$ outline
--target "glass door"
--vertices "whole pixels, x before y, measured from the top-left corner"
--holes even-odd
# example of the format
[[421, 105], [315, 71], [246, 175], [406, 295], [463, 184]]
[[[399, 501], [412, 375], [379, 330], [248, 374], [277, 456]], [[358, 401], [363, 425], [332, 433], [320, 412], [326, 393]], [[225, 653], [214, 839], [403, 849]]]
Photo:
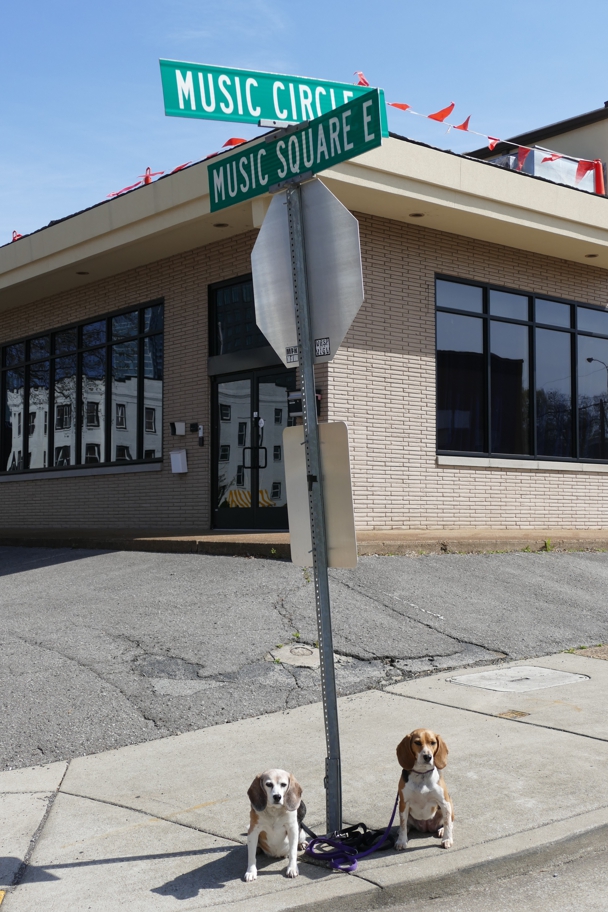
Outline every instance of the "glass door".
[[213, 482], [214, 510], [213, 520], [215, 528], [236, 529], [267, 529], [280, 530], [288, 528], [283, 455], [282, 431], [290, 422], [288, 415], [288, 394], [296, 388], [295, 370], [263, 370], [218, 378], [215, 384], [214, 423], [214, 477]]

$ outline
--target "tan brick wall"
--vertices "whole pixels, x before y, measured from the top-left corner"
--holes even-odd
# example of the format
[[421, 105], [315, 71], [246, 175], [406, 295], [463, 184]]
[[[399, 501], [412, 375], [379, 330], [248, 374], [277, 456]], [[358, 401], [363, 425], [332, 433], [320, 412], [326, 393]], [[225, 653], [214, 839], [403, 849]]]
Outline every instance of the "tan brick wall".
[[[435, 361], [434, 276], [436, 272], [604, 305], [608, 302], [608, 275], [606, 271], [360, 214], [366, 300], [335, 360], [317, 371], [317, 384], [323, 391], [322, 420], [346, 420], [350, 427], [356, 519], [358, 528], [407, 529], [471, 527], [514, 528], [608, 528], [608, 475], [437, 467], [435, 456]], [[207, 318], [208, 284], [250, 272], [249, 254], [256, 234], [252, 233], [211, 245], [3, 314], [0, 330], [0, 342], [47, 330], [161, 296], [165, 298], [164, 461], [162, 472], [0, 483], [0, 528], [118, 528], [199, 531], [210, 526], [210, 387], [207, 375]], [[189, 474], [171, 475], [168, 450], [182, 444], [166, 434], [169, 420], [204, 421], [207, 446], [198, 448], [196, 435], [186, 434]]]
[[[208, 343], [208, 285], [250, 272], [250, 251], [257, 233], [252, 233], [220, 242], [62, 294], [1, 314], [0, 343], [161, 297], [165, 297], [165, 365], [163, 399], [163, 463], [162, 472], [61, 478], [8, 482], [0, 483], [0, 528], [115, 528], [199, 531], [210, 527], [210, 387], [207, 371]], [[186, 438], [170, 438], [167, 423], [173, 419], [205, 423], [206, 446], [199, 448], [197, 435], [187, 433]], [[188, 452], [188, 474], [171, 475], [169, 450], [185, 446]]]
[[349, 423], [356, 521], [359, 529], [414, 529], [476, 527], [507, 528], [608, 528], [608, 475], [439, 467], [435, 457], [435, 350], [434, 273], [499, 284], [525, 291], [550, 294], [604, 306], [608, 303], [608, 272], [598, 269], [365, 215], [359, 214], [366, 300], [329, 371], [328, 420], [345, 420]]

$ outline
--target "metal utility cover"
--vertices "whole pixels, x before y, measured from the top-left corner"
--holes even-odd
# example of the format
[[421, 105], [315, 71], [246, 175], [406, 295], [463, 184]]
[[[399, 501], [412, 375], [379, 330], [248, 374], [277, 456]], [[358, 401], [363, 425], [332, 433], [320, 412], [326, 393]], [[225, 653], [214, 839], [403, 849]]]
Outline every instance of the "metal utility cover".
[[589, 676], [564, 672], [548, 668], [522, 665], [513, 667], [494, 669], [484, 672], [457, 676], [447, 679], [450, 683], [465, 685], [500, 692], [525, 692], [557, 686], [571, 684], [589, 680]]
[[[313, 338], [314, 363], [323, 363], [333, 359], [364, 299], [358, 221], [318, 179], [301, 185], [309, 301]], [[265, 217], [251, 256], [257, 325], [287, 367], [298, 364], [297, 338], [289, 230], [285, 192], [275, 194]]]
[[[357, 551], [351, 483], [347, 425], [343, 422], [319, 423], [320, 457], [324, 498], [328, 567], [354, 568], [357, 564]], [[309, 512], [308, 487], [303, 425], [284, 429], [283, 435], [283, 449], [292, 562], [299, 566], [312, 567], [312, 545]]]

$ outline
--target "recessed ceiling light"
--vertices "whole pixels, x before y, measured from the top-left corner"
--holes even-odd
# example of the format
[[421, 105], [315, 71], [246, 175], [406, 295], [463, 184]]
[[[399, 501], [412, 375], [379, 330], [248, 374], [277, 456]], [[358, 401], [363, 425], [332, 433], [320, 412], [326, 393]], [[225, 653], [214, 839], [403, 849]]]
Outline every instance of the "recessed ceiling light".
[[585, 258], [597, 258], [598, 256], [598, 254], [592, 253], [591, 254], [587, 254], [586, 253]]
[[414, 212], [409, 214], [409, 217], [416, 218], [421, 218], [426, 214], [418, 212]]
[[222, 228], [229, 227], [229, 224], [220, 222], [221, 223], [215, 223], [214, 222], [213, 227], [218, 228]]
[[79, 275], [88, 275], [91, 274], [87, 271], [77, 271], [76, 274]]

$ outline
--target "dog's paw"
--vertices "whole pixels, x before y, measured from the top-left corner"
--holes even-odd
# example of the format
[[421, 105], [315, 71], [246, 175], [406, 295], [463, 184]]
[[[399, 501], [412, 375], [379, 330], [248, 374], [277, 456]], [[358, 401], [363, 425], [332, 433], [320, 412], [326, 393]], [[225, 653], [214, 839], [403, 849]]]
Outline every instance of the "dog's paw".
[[244, 876], [245, 882], [250, 882], [257, 879], [257, 869], [258, 868], [254, 867], [247, 870]]
[[442, 848], [443, 848], [447, 849], [452, 847], [453, 845], [453, 840], [451, 839], [444, 839], [441, 844]]
[[406, 849], [407, 847], [407, 840], [403, 840], [400, 836], [395, 844], [395, 848], [397, 851], [401, 851]]
[[435, 834], [437, 838], [442, 838], [444, 833], [444, 828], [443, 826], [439, 828]]
[[303, 851], [307, 848], [308, 844], [308, 840], [303, 840], [298, 843], [298, 849], [299, 851]]
[[289, 865], [286, 871], [286, 876], [289, 878], [293, 878], [297, 877], [299, 873], [297, 865], [293, 864], [295, 865]]

